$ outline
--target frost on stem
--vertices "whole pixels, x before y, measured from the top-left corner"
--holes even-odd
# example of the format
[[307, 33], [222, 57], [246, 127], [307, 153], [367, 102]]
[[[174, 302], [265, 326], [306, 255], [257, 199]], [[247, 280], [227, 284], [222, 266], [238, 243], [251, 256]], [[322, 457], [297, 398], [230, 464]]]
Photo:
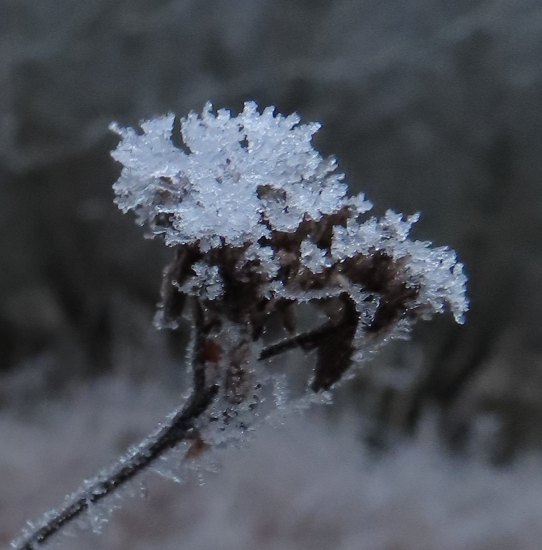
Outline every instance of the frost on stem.
[[[361, 194], [351, 197], [333, 158], [323, 158], [310, 144], [319, 124], [301, 124], [298, 115], [283, 117], [269, 107], [260, 112], [251, 101], [237, 117], [222, 109], [214, 113], [209, 103], [200, 115], [192, 113], [180, 121], [180, 135], [174, 135], [174, 114], [143, 122], [138, 130], [111, 125], [121, 138], [112, 156], [125, 166], [114, 187], [117, 203], [123, 212], [133, 211], [148, 233], [173, 248], [173, 259], [164, 271], [159, 312], [156, 321], [159, 328], [176, 328], [184, 315], [190, 317], [193, 335], [189, 361], [193, 383], [191, 396], [155, 432], [106, 471], [87, 483], [61, 506], [28, 529], [12, 546], [21, 549], [34, 548], [147, 468], [178, 478], [195, 464], [214, 466], [214, 452], [224, 446], [244, 440], [262, 422], [279, 421], [285, 413], [329, 398], [328, 391], [383, 342], [407, 334], [415, 321], [449, 310], [460, 324], [467, 307], [463, 269], [452, 250], [408, 238], [417, 214], [406, 218], [390, 210], [380, 219], [368, 215], [373, 205]], [[290, 383], [291, 375], [268, 360], [295, 347], [315, 353], [315, 365], [302, 390]], [[304, 303], [313, 304], [325, 321], [304, 333], [297, 332], [295, 306]], [[285, 339], [273, 344], [264, 343], [265, 328], [278, 322], [284, 327]], [[172, 475], [171, 461], [178, 463]]]

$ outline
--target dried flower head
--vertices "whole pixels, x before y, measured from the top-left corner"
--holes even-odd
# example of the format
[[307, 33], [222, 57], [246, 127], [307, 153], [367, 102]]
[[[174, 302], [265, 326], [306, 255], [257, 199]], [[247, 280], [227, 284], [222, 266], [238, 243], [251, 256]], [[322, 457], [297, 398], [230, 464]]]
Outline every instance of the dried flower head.
[[330, 322], [342, 326], [333, 339], [331, 335], [320, 344], [314, 389], [329, 388], [350, 365], [378, 343], [407, 332], [415, 319], [450, 310], [460, 323], [467, 308], [464, 270], [451, 249], [409, 239], [409, 231], [418, 214], [406, 218], [390, 210], [381, 220], [367, 215], [373, 205], [361, 194], [349, 198], [343, 174], [337, 173], [335, 159], [322, 157], [310, 143], [320, 124], [301, 124], [297, 114], [284, 117], [269, 107], [260, 112], [251, 101], [237, 117], [222, 108], [214, 114], [209, 103], [200, 115], [192, 113], [180, 121], [180, 136], [173, 134], [174, 114], [141, 123], [141, 132], [112, 126], [122, 139], [112, 156], [125, 165], [120, 178], [114, 186], [117, 204], [124, 212], [132, 210], [150, 233], [176, 249], [176, 257], [165, 273], [160, 326], [171, 326], [177, 323], [187, 295], [196, 297], [218, 316], [245, 327], [253, 340], [258, 338], [270, 313], [289, 310], [295, 304], [308, 301], [319, 304], [328, 313]]

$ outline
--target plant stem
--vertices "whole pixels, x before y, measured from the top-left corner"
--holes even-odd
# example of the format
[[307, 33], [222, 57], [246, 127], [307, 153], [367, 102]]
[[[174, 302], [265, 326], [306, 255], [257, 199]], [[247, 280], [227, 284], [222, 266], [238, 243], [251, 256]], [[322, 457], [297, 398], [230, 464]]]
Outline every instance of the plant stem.
[[[208, 408], [218, 391], [218, 386], [206, 384], [204, 361], [202, 359], [205, 342], [204, 317], [200, 304], [195, 300], [193, 316], [195, 323], [194, 333], [193, 380], [193, 390], [191, 396], [185, 405], [174, 411], [158, 429], [113, 466], [110, 470], [97, 476], [90, 485], [80, 490], [63, 506], [47, 514], [46, 518], [31, 532], [14, 543], [17, 550], [32, 550], [46, 541], [65, 526], [84, 512], [92, 505], [97, 503], [115, 491], [148, 467], [168, 450], [190, 437], [194, 427], [194, 423]], [[259, 359], [264, 360], [298, 347], [310, 348], [317, 347], [319, 340], [339, 328], [329, 323], [318, 328], [286, 339], [262, 349]]]
[[88, 486], [83, 488], [77, 493], [62, 507], [47, 514], [45, 518], [33, 531], [14, 543], [16, 550], [32, 550], [43, 543], [90, 507], [105, 498], [145, 469], [164, 454], [168, 450], [191, 436], [195, 420], [205, 412], [218, 392], [218, 386], [214, 385], [207, 387], [205, 377], [205, 366], [201, 359], [205, 339], [203, 323], [203, 312], [199, 303], [195, 300], [194, 309], [195, 328], [194, 326], [193, 387], [192, 395], [185, 405], [174, 411], [158, 429], [113, 466], [110, 470], [97, 476]]
[[306, 350], [314, 349], [320, 345], [322, 339], [336, 331], [342, 329], [341, 325], [326, 323], [317, 328], [288, 338], [287, 338], [263, 348], [258, 359], [262, 360], [270, 358], [295, 348], [300, 347]]

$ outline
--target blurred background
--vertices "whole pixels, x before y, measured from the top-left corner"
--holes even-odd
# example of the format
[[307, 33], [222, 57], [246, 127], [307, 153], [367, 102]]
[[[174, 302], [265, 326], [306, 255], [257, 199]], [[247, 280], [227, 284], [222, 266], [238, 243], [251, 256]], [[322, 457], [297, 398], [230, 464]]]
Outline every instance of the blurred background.
[[[542, 447], [542, 239], [542, 6], [535, 0], [409, 0], [239, 0], [233, 3], [208, 0], [40, 0], [0, 0], [0, 253], [0, 416], [5, 424], [0, 457], [20, 441], [10, 435], [50, 415], [51, 431], [62, 424], [61, 402], [70, 415], [76, 414], [81, 393], [108, 377], [168, 391], [182, 387], [183, 337], [157, 333], [151, 325], [162, 271], [171, 254], [158, 243], [142, 239], [142, 230], [114, 207], [111, 186], [121, 171], [108, 154], [117, 141], [107, 128], [112, 119], [127, 125], [170, 110], [183, 115], [207, 102], [239, 111], [244, 100], [256, 100], [260, 106], [275, 105], [280, 113], [300, 112], [303, 120], [323, 122], [315, 143], [321, 152], [335, 155], [353, 190], [366, 192], [380, 214], [389, 208], [406, 213], [423, 212], [414, 236], [456, 249], [468, 272], [471, 309], [464, 327], [454, 326], [450, 316], [418, 328], [412, 342], [395, 344], [364, 368], [355, 382], [341, 390], [335, 412], [347, 411], [355, 418], [356, 436], [372, 449], [393, 449], [398, 441], [417, 440], [429, 418], [443, 454], [480, 455], [489, 465], [502, 466], [522, 460]], [[130, 418], [130, 399], [126, 399], [125, 417]], [[21, 423], [14, 432], [6, 419]]]

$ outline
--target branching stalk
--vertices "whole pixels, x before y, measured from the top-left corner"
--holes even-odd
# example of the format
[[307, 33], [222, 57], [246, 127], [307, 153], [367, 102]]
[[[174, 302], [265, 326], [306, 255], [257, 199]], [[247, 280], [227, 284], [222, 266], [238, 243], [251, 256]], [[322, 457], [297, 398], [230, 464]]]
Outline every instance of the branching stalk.
[[[209, 407], [218, 390], [216, 385], [206, 386], [204, 366], [200, 357], [204, 344], [203, 314], [199, 303], [195, 301], [194, 310], [195, 327], [194, 332], [193, 381], [193, 392], [186, 404], [173, 412], [161, 426], [139, 446], [112, 467], [110, 471], [96, 479], [92, 485], [82, 490], [49, 517], [31, 533], [17, 543], [16, 550], [31, 550], [44, 543], [69, 523], [78, 517], [90, 507], [108, 496], [147, 468], [169, 450], [190, 437], [194, 427], [194, 423]], [[260, 360], [268, 359], [297, 347], [316, 347], [319, 339], [339, 328], [328, 323], [314, 330], [305, 332], [271, 345], [263, 349], [260, 355]]]
[[170, 449], [191, 436], [195, 421], [207, 410], [218, 391], [218, 385], [206, 385], [204, 365], [201, 360], [201, 354], [204, 342], [203, 317], [200, 304], [195, 300], [194, 311], [194, 328], [193, 389], [192, 394], [185, 405], [173, 412], [159, 428], [140, 445], [114, 465], [107, 473], [98, 476], [90, 486], [84, 488], [59, 509], [49, 514], [45, 521], [32, 532], [17, 542], [16, 550], [31, 550], [42, 544], [89, 508], [111, 494], [148, 467]]

